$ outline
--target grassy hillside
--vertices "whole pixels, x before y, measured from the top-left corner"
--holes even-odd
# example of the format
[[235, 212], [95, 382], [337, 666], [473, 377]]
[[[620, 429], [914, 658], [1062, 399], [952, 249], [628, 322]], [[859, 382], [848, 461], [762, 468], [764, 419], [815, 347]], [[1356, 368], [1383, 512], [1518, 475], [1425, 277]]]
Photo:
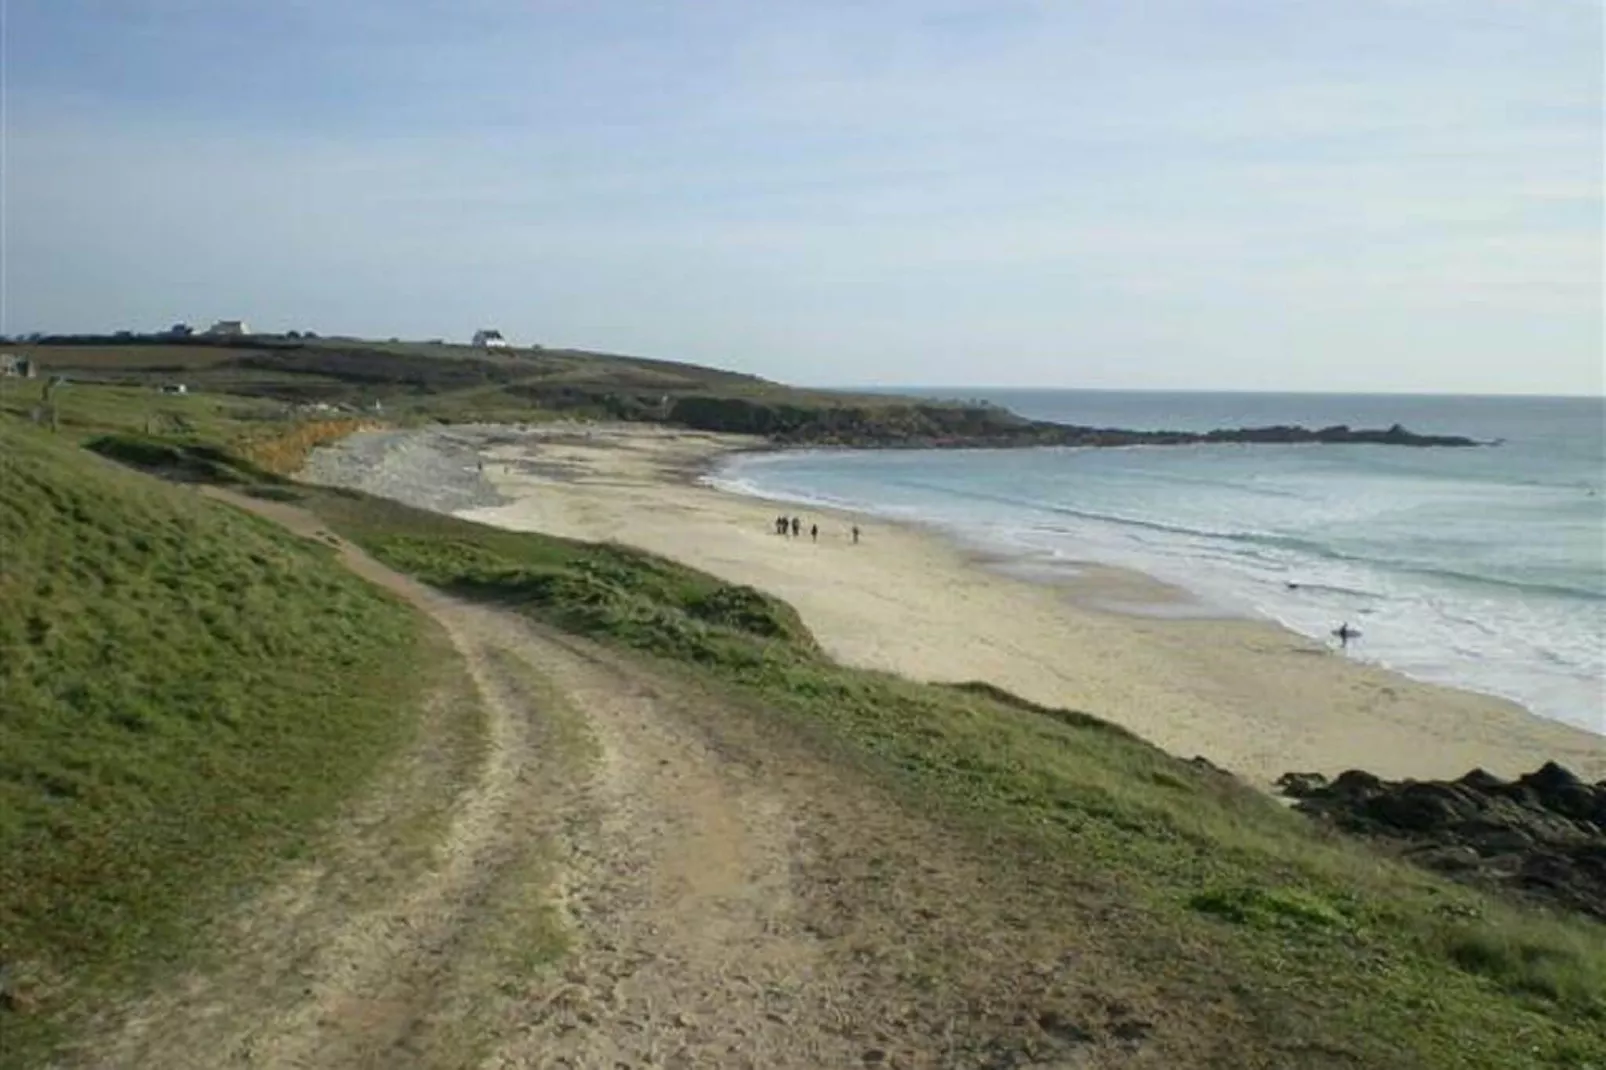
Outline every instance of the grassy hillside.
[[[59, 431], [76, 437], [105, 432], [151, 433], [200, 441], [225, 442], [246, 428], [280, 422], [279, 407], [257, 399], [198, 391], [181, 396], [169, 395], [142, 386], [74, 381], [49, 393], [48, 404], [54, 408]], [[36, 409], [46, 407], [45, 381], [0, 378], [0, 414], [26, 421]]]
[[[162, 449], [190, 452], [194, 461], [207, 454], [225, 467], [238, 463], [286, 476], [303, 466], [307, 454], [314, 446], [377, 424], [370, 414], [293, 411], [264, 399], [198, 391], [173, 396], [142, 385], [73, 381], [52, 390], [46, 403], [45, 381], [0, 378], [0, 416], [31, 423], [36, 410], [45, 409], [52, 415], [37, 426], [55, 426], [61, 435], [81, 443], [101, 442], [100, 452], [138, 464], [132, 451], [139, 440]], [[223, 461], [219, 450], [230, 452], [233, 460]]]
[[984, 685], [934, 686], [837, 666], [821, 655], [788, 607], [765, 596], [637, 552], [492, 529], [346, 493], [315, 491], [306, 499], [331, 525], [394, 566], [451, 590], [504, 603], [537, 618], [643, 652], [746, 698], [759, 716], [785, 723], [901, 786], [917, 806], [948, 813], [986, 838], [1000, 866], [1018, 867], [1020, 880], [1083, 898], [1082, 907], [1120, 931], [1121, 950], [1162, 980], [1206, 999], [1218, 987], [1252, 1010], [1266, 1031], [1325, 1065], [1487, 1067], [1606, 1065], [1606, 929], [1581, 919], [1554, 919], [1486, 898], [1317, 831], [1305, 820], [1214, 770], [1182, 762], [1092, 715], [1031, 705]]
[[327, 551], [180, 488], [126, 470], [51, 435], [0, 417], [0, 875], [0, 962], [4, 972], [0, 1020], [7, 1060], [48, 1041], [49, 1030], [88, 1001], [178, 957], [209, 910], [226, 903], [299, 846], [407, 732], [421, 675], [416, 618], [408, 608], [351, 577]]
[[595, 390], [599, 395], [610, 392], [759, 391], [788, 389], [750, 375], [684, 363], [562, 349], [531, 348], [490, 350], [439, 343], [385, 342], [351, 339], [293, 340], [263, 337], [223, 341], [195, 339], [184, 342], [128, 342], [116, 344], [63, 340], [49, 344], [10, 346], [7, 350], [36, 361], [47, 375], [64, 375], [78, 380], [148, 386], [180, 382], [214, 392], [297, 401], [368, 401], [387, 398], [405, 408], [421, 399], [523, 384], [526, 406], [531, 396], [564, 389]]
[[[227, 341], [193, 339], [182, 343], [128, 340], [118, 344], [88, 339], [8, 346], [6, 351], [35, 360], [45, 378], [63, 375], [74, 383], [113, 386], [155, 395], [145, 401], [179, 413], [216, 406], [224, 396], [235, 409], [254, 404], [257, 418], [272, 418], [287, 406], [332, 405], [372, 415], [376, 401], [389, 420], [518, 421], [567, 416], [665, 420], [678, 398], [740, 398], [825, 412], [853, 402], [877, 412], [888, 406], [888, 398], [792, 388], [743, 373], [671, 361], [562, 349], [530, 348], [491, 350], [438, 343], [382, 342], [351, 339], [291, 339], [262, 337]], [[6, 392], [35, 401], [45, 380], [8, 386], [0, 380], [0, 407]], [[157, 387], [183, 382], [191, 397], [154, 394]], [[124, 403], [141, 404], [134, 393], [124, 393]], [[211, 396], [211, 401], [191, 401], [195, 392]], [[14, 411], [26, 411], [14, 400]]]

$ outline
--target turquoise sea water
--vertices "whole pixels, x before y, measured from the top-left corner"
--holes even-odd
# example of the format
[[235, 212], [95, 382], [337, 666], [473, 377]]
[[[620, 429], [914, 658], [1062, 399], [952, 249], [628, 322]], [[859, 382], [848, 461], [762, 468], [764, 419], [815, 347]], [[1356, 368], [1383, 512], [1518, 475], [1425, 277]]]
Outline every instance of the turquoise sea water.
[[738, 457], [713, 478], [728, 488], [783, 500], [828, 504], [938, 525], [965, 541], [1042, 571], [1093, 561], [1133, 567], [1186, 588], [1210, 611], [1269, 617], [1307, 635], [1324, 638], [1343, 620], [1363, 630], [1351, 653], [1425, 679], [1514, 698], [1536, 712], [1606, 733], [1606, 399], [947, 390], [933, 395], [993, 400], [1027, 416], [1096, 426], [1190, 430], [1274, 424], [1384, 426], [1503, 440], [1499, 446], [1473, 449], [1419, 449], [1379, 446], [1212, 446], [994, 451], [813, 451]]

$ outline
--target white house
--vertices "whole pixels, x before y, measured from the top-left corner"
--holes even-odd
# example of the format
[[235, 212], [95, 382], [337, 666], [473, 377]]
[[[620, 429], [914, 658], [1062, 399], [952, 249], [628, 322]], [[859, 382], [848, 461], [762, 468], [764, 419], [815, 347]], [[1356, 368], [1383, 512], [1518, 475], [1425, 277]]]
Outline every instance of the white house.
[[472, 345], [481, 348], [497, 348], [508, 347], [509, 343], [497, 329], [481, 329], [473, 335]]
[[212, 336], [228, 336], [235, 337], [248, 335], [251, 333], [245, 322], [240, 320], [218, 320], [205, 332]]

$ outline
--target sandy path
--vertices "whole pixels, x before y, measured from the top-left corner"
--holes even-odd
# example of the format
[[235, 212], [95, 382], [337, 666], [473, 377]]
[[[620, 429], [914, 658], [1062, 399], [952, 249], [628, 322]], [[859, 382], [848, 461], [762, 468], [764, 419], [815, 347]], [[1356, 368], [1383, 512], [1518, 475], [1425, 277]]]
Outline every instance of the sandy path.
[[[834, 764], [763, 711], [744, 711], [684, 680], [647, 672], [631, 659], [575, 639], [547, 637], [573, 656], [546, 661], [553, 684], [590, 713], [604, 757], [575, 809], [587, 826], [568, 840], [564, 887], [577, 938], [560, 986], [550, 986], [483, 1066], [729, 1068], [940, 1067], [1185, 1066], [1203, 1050], [1226, 1051], [1241, 1039], [1190, 997], [1168, 1006], [1122, 943], [1118, 925], [1103, 933], [1086, 928], [1110, 906], [1024, 881], [1007, 854], [977, 853], [977, 843], [923, 819], [848, 768]], [[1201, 1049], [1197, 1032], [1219, 1029]]]
[[830, 1010], [845, 982], [826, 960], [823, 945], [803, 928], [796, 877], [801, 837], [790, 801], [740, 763], [729, 761], [683, 714], [687, 698], [585, 644], [573, 644], [570, 656], [545, 663], [554, 684], [587, 712], [603, 757], [573, 810], [586, 825], [565, 844], [563, 893], [577, 940], [560, 985], [546, 991], [484, 1065], [562, 1067], [671, 1066], [823, 1067], [856, 1064], [862, 1051]]
[[[318, 860], [293, 872], [244, 911], [226, 935], [229, 959], [221, 969], [193, 974], [126, 1014], [115, 1033], [96, 1042], [92, 1066], [328, 1066], [361, 1064], [404, 1041], [426, 1004], [447, 950], [506, 858], [510, 836], [537, 832], [521, 813], [540, 763], [541, 720], [531, 708], [531, 697], [492, 662], [494, 652], [518, 640], [496, 614], [438, 595], [322, 531], [314, 519], [295, 508], [208, 491], [211, 495], [266, 516], [303, 535], [334, 543], [346, 567], [414, 604], [439, 625], [467, 668], [468, 688], [436, 696], [420, 738], [389, 779], [388, 788], [362, 800], [335, 831]], [[424, 809], [424, 794], [451, 795], [446, 826], [423, 868], [373, 831], [395, 813]], [[486, 753], [467, 784], [442, 784], [437, 750], [452, 718], [476, 716], [476, 706], [485, 720]]]
[[[1055, 588], [999, 575], [947, 543], [923, 532], [869, 520], [861, 546], [846, 538], [852, 516], [808, 509], [823, 526], [818, 544], [771, 535], [776, 506], [688, 484], [684, 473], [743, 440], [652, 427], [592, 425], [539, 429], [452, 429], [454, 451], [479, 435], [483, 474], [470, 467], [458, 477], [501, 493], [505, 504], [458, 510], [458, 515], [505, 527], [635, 545], [778, 595], [794, 605], [825, 648], [842, 662], [929, 680], [985, 679], [1040, 703], [1077, 708], [1114, 720], [1180, 756], [1202, 755], [1264, 786], [1285, 771], [1363, 768], [1387, 777], [1455, 777], [1477, 766], [1510, 777], [1554, 758], [1590, 779], [1606, 777], [1606, 738], [1539, 717], [1498, 698], [1426, 684], [1338, 654], [1275, 625], [1243, 620], [1157, 619], [1108, 611], [1105, 604], [1164, 599], [1169, 591], [1137, 574], [1099, 568]], [[424, 508], [457, 509], [429, 482], [408, 477], [433, 432], [391, 432], [388, 440], [361, 436], [316, 455], [308, 477], [397, 495]], [[348, 465], [343, 451], [363, 449]]]
[[[1212, 993], [1200, 1008], [1157, 994], [1123, 945], [1109, 903], [1091, 907], [1065, 888], [1035, 889], [998, 858], [916, 816], [761, 713], [736, 707], [695, 684], [501, 612], [446, 598], [388, 570], [290, 506], [216, 495], [336, 546], [348, 567], [415, 604], [441, 627], [467, 667], [462, 686], [440, 696], [412, 753], [344, 821], [314, 858], [256, 899], [221, 934], [227, 953], [137, 1005], [109, 1010], [90, 1041], [61, 1065], [105, 1067], [514, 1067], [1173, 1066], [1226, 1052], [1239, 1040]], [[376, 829], [445, 792], [449, 811], [422, 862]], [[452, 720], [477, 710], [486, 718], [485, 748], [471, 770], [456, 780], [433, 753]], [[557, 933], [568, 943], [556, 963], [527, 961]]]

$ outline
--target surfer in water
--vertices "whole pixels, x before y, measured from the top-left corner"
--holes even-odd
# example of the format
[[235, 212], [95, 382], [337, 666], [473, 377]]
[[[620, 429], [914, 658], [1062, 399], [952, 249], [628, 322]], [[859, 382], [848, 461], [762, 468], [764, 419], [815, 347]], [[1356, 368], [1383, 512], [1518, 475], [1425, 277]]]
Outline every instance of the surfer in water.
[[1347, 622], [1343, 622], [1332, 634], [1339, 639], [1341, 650], [1346, 649], [1349, 642], [1352, 638], [1357, 638], [1361, 634], [1359, 630], [1351, 627]]

